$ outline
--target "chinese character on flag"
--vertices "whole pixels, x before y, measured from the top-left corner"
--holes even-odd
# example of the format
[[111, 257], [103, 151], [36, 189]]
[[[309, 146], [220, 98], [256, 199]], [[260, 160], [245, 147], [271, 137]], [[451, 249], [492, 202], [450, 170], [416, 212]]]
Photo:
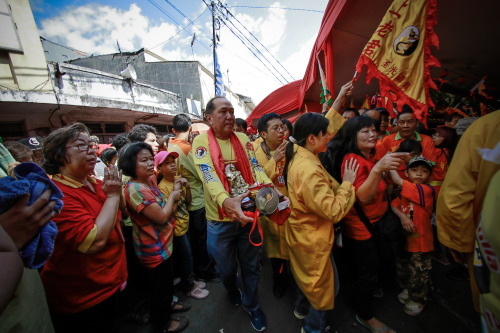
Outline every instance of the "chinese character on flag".
[[386, 108], [392, 113], [392, 102], [396, 102], [399, 110], [406, 104], [412, 107], [417, 117], [425, 123], [429, 106], [434, 106], [429, 94], [429, 88], [438, 89], [430, 76], [430, 66], [440, 66], [437, 59], [431, 55], [430, 46], [438, 47], [439, 41], [433, 27], [437, 24], [437, 0], [394, 0], [390, 7], [363, 50], [356, 66], [358, 72], [362, 71], [363, 65], [367, 65], [367, 84], [374, 78], [378, 78], [380, 86], [381, 100], [386, 102]]

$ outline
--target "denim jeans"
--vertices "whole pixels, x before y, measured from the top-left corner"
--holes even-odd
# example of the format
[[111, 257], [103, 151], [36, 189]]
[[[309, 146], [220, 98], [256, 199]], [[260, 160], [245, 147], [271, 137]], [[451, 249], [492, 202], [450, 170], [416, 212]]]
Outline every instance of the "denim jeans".
[[209, 276], [215, 273], [214, 262], [212, 258], [210, 258], [207, 249], [207, 224], [205, 207], [200, 208], [200, 209], [189, 211], [189, 228], [188, 232], [190, 241], [193, 260], [193, 268], [194, 274], [201, 276]]
[[[295, 310], [302, 314], [308, 313], [304, 319], [304, 328], [307, 333], [320, 333], [324, 331], [327, 326], [327, 315], [330, 310], [325, 310], [323, 311], [314, 309], [310, 304], [306, 297], [301, 290], [297, 286], [297, 298], [295, 304]], [[333, 267], [334, 273], [334, 285], [335, 283], [334, 295], [337, 296], [340, 286], [337, 268], [334, 260], [332, 255], [330, 255], [331, 261]]]
[[255, 246], [250, 243], [249, 238], [249, 234], [252, 226], [250, 222], [244, 226], [237, 222], [207, 221], [207, 245], [209, 254], [213, 257], [216, 262], [218, 271], [225, 287], [230, 293], [234, 293], [238, 287], [237, 274], [237, 264], [239, 261], [241, 272], [241, 276], [244, 288], [242, 299], [243, 304], [247, 310], [252, 311], [259, 308], [258, 285], [260, 277], [259, 258], [260, 246]]
[[172, 257], [174, 264], [174, 272], [181, 278], [181, 282], [180, 286], [183, 292], [187, 293], [192, 289], [194, 284], [193, 273], [193, 261], [191, 249], [188, 235], [187, 233], [181, 236], [174, 236], [173, 241], [173, 252]]

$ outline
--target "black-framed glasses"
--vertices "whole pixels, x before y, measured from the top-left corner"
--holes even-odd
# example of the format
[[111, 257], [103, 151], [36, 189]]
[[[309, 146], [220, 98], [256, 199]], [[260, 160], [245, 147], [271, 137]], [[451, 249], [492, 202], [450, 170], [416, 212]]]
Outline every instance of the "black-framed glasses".
[[74, 146], [72, 147], [76, 147], [79, 151], [83, 151], [87, 152], [92, 149], [93, 151], [94, 149], [94, 142], [91, 142], [87, 143], [81, 143]]

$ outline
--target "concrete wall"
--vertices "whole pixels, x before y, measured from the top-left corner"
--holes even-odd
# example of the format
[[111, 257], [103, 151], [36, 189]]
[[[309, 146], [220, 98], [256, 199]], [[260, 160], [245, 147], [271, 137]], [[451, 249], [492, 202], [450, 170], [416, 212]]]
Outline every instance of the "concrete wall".
[[47, 92], [52, 91], [52, 85], [50, 81], [43, 49], [39, 38], [38, 31], [28, 0], [6, 0], [12, 10], [12, 17], [17, 27], [17, 33], [23, 49], [23, 54], [2, 51], [0, 54], [0, 84], [5, 88], [16, 90], [27, 90]]

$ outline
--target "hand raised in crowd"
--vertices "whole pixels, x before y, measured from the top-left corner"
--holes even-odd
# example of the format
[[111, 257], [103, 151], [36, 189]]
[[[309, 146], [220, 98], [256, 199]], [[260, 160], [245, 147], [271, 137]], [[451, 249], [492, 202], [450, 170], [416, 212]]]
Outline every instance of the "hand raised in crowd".
[[285, 155], [286, 147], [288, 143], [286, 140], [282, 140], [284, 141], [276, 148], [273, 158], [274, 158], [276, 163], [277, 163], [285, 157]]
[[242, 210], [241, 205], [242, 200], [250, 195], [249, 190], [245, 193], [233, 198], [229, 198], [225, 199], [223, 203], [222, 208], [226, 214], [231, 220], [233, 222], [239, 222], [243, 225], [246, 225], [248, 223], [253, 222], [253, 219], [245, 215]]
[[411, 219], [405, 214], [404, 214], [400, 216], [400, 218], [403, 229], [407, 231], [407, 232], [414, 233], [415, 231], [415, 225]]
[[348, 82], [342, 86], [340, 92], [339, 91], [339, 96], [345, 97], [351, 95], [353, 90], [353, 83], [354, 82], [350, 81]]
[[351, 158], [345, 165], [345, 167], [343, 177], [343, 181], [351, 182], [353, 184], [356, 178], [358, 170], [359, 170], [359, 165], [355, 159]]
[[102, 183], [102, 189], [105, 194], [107, 198], [118, 196], [118, 197], [122, 195], [122, 173], [120, 170], [119, 174], [116, 165], [110, 165], [109, 168], [104, 168], [104, 177]]
[[380, 173], [385, 172], [391, 170], [397, 170], [399, 169], [402, 157], [410, 155], [408, 154], [410, 153], [399, 152], [395, 153], [391, 153], [389, 152], [380, 159], [375, 165], [373, 169], [374, 170]]
[[21, 248], [32, 239], [45, 224], [48, 223], [55, 214], [53, 210], [56, 202], [54, 201], [49, 201], [51, 194], [51, 190], [46, 190], [40, 197], [29, 206], [27, 206], [30, 196], [29, 194], [24, 195], [9, 209], [0, 215], [0, 224], [13, 240], [17, 248]]

